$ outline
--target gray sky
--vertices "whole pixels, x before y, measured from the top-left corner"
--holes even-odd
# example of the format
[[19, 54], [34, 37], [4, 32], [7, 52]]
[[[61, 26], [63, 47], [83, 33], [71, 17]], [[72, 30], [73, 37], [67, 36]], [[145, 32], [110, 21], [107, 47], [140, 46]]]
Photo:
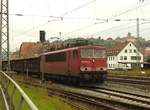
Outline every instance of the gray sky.
[[[144, 2], [139, 2], [139, 0], [10, 0], [9, 4], [10, 14], [10, 48], [12, 52], [21, 46], [19, 45], [24, 41], [28, 41], [35, 42], [39, 40], [39, 30], [46, 30], [46, 39], [53, 37], [59, 36], [59, 32], [63, 32], [62, 33], [61, 39], [64, 39], [78, 37], [85, 37], [83, 38], [92, 37], [96, 37], [101, 36], [105, 39], [109, 37], [116, 38], [117, 36], [124, 37], [130, 31], [132, 35], [136, 36], [136, 22], [135, 18], [145, 18], [145, 21], [140, 19], [140, 35], [146, 39], [150, 39], [150, 12], [150, 0], [144, 0]], [[120, 19], [123, 21], [114, 21], [114, 19]], [[24, 16], [16, 16], [16, 14], [21, 14]]]

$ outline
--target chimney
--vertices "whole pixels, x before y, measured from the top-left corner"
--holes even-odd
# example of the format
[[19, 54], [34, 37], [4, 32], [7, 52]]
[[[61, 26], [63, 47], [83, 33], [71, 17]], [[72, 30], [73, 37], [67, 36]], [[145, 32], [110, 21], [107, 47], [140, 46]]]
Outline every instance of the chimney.
[[40, 31], [40, 42], [43, 42], [41, 43], [45, 42], [45, 31], [41, 30]]

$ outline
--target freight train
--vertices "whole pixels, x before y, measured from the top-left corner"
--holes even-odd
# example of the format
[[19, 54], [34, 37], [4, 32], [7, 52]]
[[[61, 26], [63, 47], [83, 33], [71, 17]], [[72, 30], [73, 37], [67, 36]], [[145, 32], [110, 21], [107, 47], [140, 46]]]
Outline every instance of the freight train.
[[[14, 59], [10, 61], [11, 70], [19, 72], [28, 72], [36, 74], [44, 75], [44, 77], [48, 77], [47, 76], [55, 78], [59, 80], [65, 80], [73, 82], [80, 82], [84, 81], [97, 82], [102, 82], [106, 79], [107, 73], [107, 65], [106, 48], [102, 46], [87, 45], [85, 46], [81, 46], [64, 49], [43, 53], [41, 55], [34, 57], [27, 58], [21, 59]], [[3, 63], [2, 66], [5, 71], [7, 63], [6, 61], [5, 61], [1, 62]]]

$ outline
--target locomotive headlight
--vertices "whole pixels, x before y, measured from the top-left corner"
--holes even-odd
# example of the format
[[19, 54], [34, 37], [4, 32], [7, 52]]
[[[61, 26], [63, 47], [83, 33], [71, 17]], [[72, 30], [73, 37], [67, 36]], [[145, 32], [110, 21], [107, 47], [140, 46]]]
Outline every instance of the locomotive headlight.
[[102, 67], [98, 67], [97, 66], [96, 71], [106, 71], [107, 69]]
[[96, 70], [97, 71], [99, 71], [103, 69], [101, 67], [97, 67]]
[[107, 72], [107, 68], [103, 68], [105, 72], [106, 70]]
[[90, 67], [80, 67], [80, 70], [83, 71], [91, 71], [93, 69]]
[[92, 62], [94, 63], [95, 61], [93, 58]]

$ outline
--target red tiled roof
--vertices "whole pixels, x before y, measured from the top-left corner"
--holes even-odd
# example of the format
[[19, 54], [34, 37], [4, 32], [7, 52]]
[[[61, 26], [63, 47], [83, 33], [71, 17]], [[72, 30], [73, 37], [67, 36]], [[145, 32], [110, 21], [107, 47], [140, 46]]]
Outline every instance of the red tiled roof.
[[124, 43], [116, 42], [118, 43], [114, 44], [115, 45], [110, 48], [107, 48], [107, 53], [108, 57], [110, 55], [116, 55], [130, 42], [122, 42]]
[[144, 50], [141, 52], [145, 55], [150, 55], [150, 50]]
[[40, 43], [28, 42], [23, 42], [20, 47], [20, 56], [23, 57], [29, 57], [34, 56], [41, 53], [42, 51], [42, 43], [38, 42]]

